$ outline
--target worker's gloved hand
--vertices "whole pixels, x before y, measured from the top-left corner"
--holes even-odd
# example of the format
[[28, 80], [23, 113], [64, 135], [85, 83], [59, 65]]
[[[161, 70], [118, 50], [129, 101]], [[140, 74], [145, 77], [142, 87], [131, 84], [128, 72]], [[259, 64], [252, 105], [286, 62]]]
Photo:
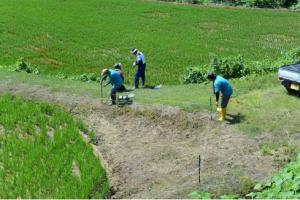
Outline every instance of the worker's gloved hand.
[[136, 64], [136, 63], [135, 61], [132, 65], [133, 68]]

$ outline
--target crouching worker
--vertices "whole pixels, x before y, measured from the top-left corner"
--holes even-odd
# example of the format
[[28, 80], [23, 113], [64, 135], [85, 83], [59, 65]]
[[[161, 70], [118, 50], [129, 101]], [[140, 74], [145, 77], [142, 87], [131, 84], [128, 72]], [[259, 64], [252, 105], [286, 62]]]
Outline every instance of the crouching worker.
[[124, 75], [121, 68], [121, 63], [117, 63], [114, 65], [115, 71], [118, 71], [119, 72], [121, 77], [123, 81], [123, 84], [125, 80], [124, 79]]
[[[216, 103], [217, 109], [220, 113], [220, 118], [217, 120], [222, 121], [226, 120], [225, 119], [226, 113], [226, 109], [230, 98], [233, 92], [233, 90], [231, 86], [228, 81], [224, 78], [220, 76], [216, 75], [212, 72], [210, 72], [207, 77], [209, 80], [213, 82], [213, 91], [216, 97]], [[220, 109], [218, 108], [220, 92], [221, 92], [222, 96], [221, 104], [221, 108]]]
[[123, 80], [119, 72], [115, 70], [111, 69], [103, 69], [101, 75], [102, 79], [101, 83], [102, 85], [102, 81], [109, 77], [109, 81], [103, 86], [105, 87], [110, 84], [112, 85], [111, 92], [110, 91], [111, 101], [111, 105], [115, 105], [116, 103], [116, 94], [117, 92], [121, 92], [125, 91], [125, 88], [123, 84]]

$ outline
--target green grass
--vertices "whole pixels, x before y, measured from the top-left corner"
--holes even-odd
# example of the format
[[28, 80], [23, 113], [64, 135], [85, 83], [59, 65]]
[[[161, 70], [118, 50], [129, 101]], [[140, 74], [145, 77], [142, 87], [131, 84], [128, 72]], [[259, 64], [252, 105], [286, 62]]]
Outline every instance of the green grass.
[[[234, 93], [228, 107], [228, 113], [238, 119], [231, 122], [225, 122], [227, 125], [223, 127], [234, 126], [241, 134], [245, 134], [258, 140], [262, 154], [271, 155], [276, 163], [280, 166], [284, 165], [294, 157], [299, 148], [294, 146], [291, 142], [293, 135], [299, 133], [299, 112], [297, 108], [300, 106], [299, 97], [288, 95], [277, 79], [277, 75], [273, 73], [263, 76], [252, 76], [242, 79], [229, 80], [233, 86]], [[192, 112], [199, 112], [206, 113], [209, 118], [209, 100], [211, 95], [214, 104], [214, 96], [212, 95], [211, 82], [205, 84], [183, 85], [176, 86], [172, 85], [163, 85], [161, 89], [157, 90], [145, 89], [139, 89], [134, 91], [135, 95], [135, 103], [143, 105], [172, 106], [176, 106], [182, 109]], [[22, 85], [26, 87], [39, 87], [47, 89], [53, 92], [61, 92], [67, 95], [84, 96], [93, 100], [98, 99], [100, 105], [100, 89], [99, 85], [93, 82], [89, 83], [55, 78], [55, 77], [14, 72], [8, 72], [4, 70], [0, 70], [0, 85], [4, 85], [15, 86]], [[264, 134], [270, 136], [271, 140], [260, 141], [260, 136]], [[107, 99], [110, 86], [104, 88], [104, 93]], [[34, 121], [28, 120], [28, 126], [32, 126]], [[280, 154], [278, 162], [275, 160], [278, 153]], [[214, 107], [213, 112], [217, 112]], [[91, 139], [94, 136], [92, 132]]]
[[[73, 118], [62, 110], [58, 108], [45, 103], [39, 103], [10, 96], [0, 96], [0, 114], [1, 112], [0, 124], [0, 198], [76, 198], [80, 199], [93, 198], [104, 198], [109, 189], [109, 185], [106, 174], [99, 161], [95, 156], [90, 145], [83, 141], [80, 135], [79, 131], [86, 131], [86, 126], [80, 121]], [[71, 172], [77, 168], [77, 175]]]
[[240, 104], [235, 106], [233, 109], [237, 111], [242, 111], [242, 115], [244, 116], [245, 120], [240, 126], [243, 131], [252, 134], [250, 135], [255, 135], [263, 133], [271, 133], [274, 135], [281, 135], [287, 138], [294, 133], [298, 133], [300, 124], [299, 120], [300, 112], [296, 107], [300, 106], [300, 101], [299, 97], [289, 95], [285, 92], [283, 88], [276, 87], [271, 89], [262, 91], [256, 90], [240, 98]]
[[208, 63], [209, 52], [224, 56], [243, 54], [248, 59], [253, 60], [274, 59], [283, 51], [291, 49], [300, 45], [300, 12], [294, 12], [252, 9], [218, 8], [169, 4], [140, 0], [50, 0], [2, 0], [0, 8], [1, 15], [0, 24], [0, 64], [12, 64], [21, 56], [39, 67], [44, 72], [50, 73], [56, 70], [63, 71], [67, 73], [99, 72], [105, 65], [110, 67], [117, 62], [123, 62], [125, 74], [133, 75], [134, 69], [128, 69], [134, 59], [129, 52], [129, 48], [136, 47], [142, 50], [146, 57], [148, 65], [148, 83], [178, 84], [179, 76], [187, 66], [202, 65]]
[[[244, 79], [238, 79], [230, 80], [234, 91], [231, 101], [228, 107], [228, 113], [236, 116], [240, 122], [235, 124], [243, 133], [254, 136], [264, 133], [269, 133], [280, 136], [297, 133], [299, 122], [298, 117], [300, 113], [296, 108], [300, 106], [299, 98], [294, 96], [288, 95], [277, 79], [277, 75], [273, 73], [263, 76], [250, 76]], [[134, 102], [145, 105], [154, 105], [175, 106], [190, 112], [204, 112], [209, 113], [210, 109], [210, 97], [212, 97], [212, 103], [214, 107], [215, 98], [212, 92], [211, 83], [206, 83], [202, 84], [178, 85], [163, 85], [161, 89], [157, 90], [147, 89], [139, 89], [134, 91], [135, 95]], [[29, 87], [34, 86], [40, 86], [49, 88], [50, 90], [78, 96], [85, 96], [95, 99], [99, 99], [100, 104], [100, 85], [92, 82], [88, 83], [55, 78], [41, 75], [32, 75], [24, 73], [10, 72], [0, 70], [0, 80], [11, 85], [25, 84]], [[111, 87], [107, 86], [103, 91], [105, 99], [109, 99], [109, 91]], [[215, 112], [215, 107], [212, 111]]]

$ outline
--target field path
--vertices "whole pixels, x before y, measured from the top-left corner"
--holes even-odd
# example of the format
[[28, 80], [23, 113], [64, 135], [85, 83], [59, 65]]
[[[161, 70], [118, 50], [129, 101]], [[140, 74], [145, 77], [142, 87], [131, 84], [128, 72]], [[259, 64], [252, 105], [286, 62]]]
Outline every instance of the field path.
[[[222, 124], [211, 120], [207, 114], [199, 113], [188, 113], [172, 107], [147, 106], [135, 105], [125, 108], [119, 108], [102, 105], [99, 100], [88, 96], [71, 96], [58, 91], [52, 91], [48, 88], [23, 84], [13, 84], [4, 81], [0, 83], [0, 93], [9, 93], [61, 105], [69, 112], [81, 118], [96, 132], [98, 143], [96, 147], [101, 154], [106, 164], [109, 176], [113, 189], [111, 198], [186, 198], [188, 193], [196, 190], [222, 192], [227, 191], [238, 191], [242, 190], [255, 180], [263, 180], [275, 171], [271, 158], [260, 155], [258, 143], [259, 139], [250, 138], [240, 133], [236, 130], [234, 125]], [[198, 158], [201, 154], [201, 185], [198, 181]]]

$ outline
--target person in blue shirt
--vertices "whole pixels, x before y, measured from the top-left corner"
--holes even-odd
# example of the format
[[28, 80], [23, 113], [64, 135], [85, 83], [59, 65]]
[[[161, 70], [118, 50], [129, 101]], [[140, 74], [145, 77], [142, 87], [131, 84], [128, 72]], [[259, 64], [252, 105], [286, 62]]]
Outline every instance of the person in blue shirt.
[[119, 72], [123, 81], [124, 84], [125, 78], [124, 80], [124, 75], [121, 68], [121, 63], [117, 63], [114, 65], [114, 69]]
[[[216, 96], [216, 103], [217, 109], [220, 113], [220, 118], [217, 120], [221, 121], [224, 121], [225, 119], [226, 113], [226, 109], [230, 98], [233, 92], [233, 90], [231, 86], [227, 80], [221, 76], [217, 75], [212, 72], [209, 72], [207, 76], [208, 79], [213, 82], [213, 89], [214, 93]], [[220, 93], [222, 94], [221, 107], [219, 110], [218, 105]]]
[[139, 78], [141, 78], [142, 82], [142, 87], [145, 87], [145, 78], [146, 62], [145, 58], [142, 52], [135, 48], [134, 47], [131, 51], [131, 52], [134, 56], [135, 54], [136, 60], [133, 64], [133, 68], [134, 66], [138, 66], [138, 68], [136, 72], [134, 78], [135, 78], [134, 82], [135, 84], [135, 88], [136, 90], [139, 86]]
[[116, 93], [118, 92], [122, 92], [126, 90], [123, 84], [123, 80], [121, 76], [120, 72], [117, 71], [112, 69], [103, 69], [101, 75], [102, 79], [101, 82], [107, 78], [108, 77], [109, 77], [109, 81], [103, 86], [105, 87], [110, 84], [112, 85], [111, 92], [110, 91], [111, 101], [111, 105], [115, 105], [116, 103]]

